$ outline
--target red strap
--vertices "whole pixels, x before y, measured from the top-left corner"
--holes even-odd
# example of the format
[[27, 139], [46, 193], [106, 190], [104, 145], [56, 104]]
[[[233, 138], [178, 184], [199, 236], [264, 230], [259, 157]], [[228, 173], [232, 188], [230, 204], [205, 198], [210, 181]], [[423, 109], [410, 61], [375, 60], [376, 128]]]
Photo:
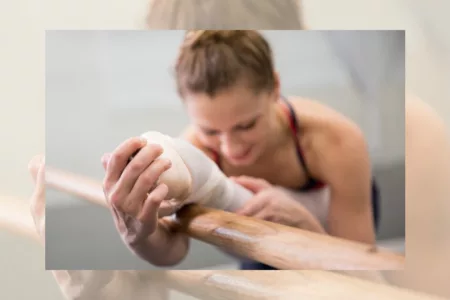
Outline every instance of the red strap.
[[220, 169], [221, 169], [220, 162], [220, 157], [219, 153], [214, 150], [210, 149], [208, 149], [212, 152], [213, 156], [213, 160], [219, 168]]
[[294, 122], [293, 117], [290, 112], [289, 108], [287, 106], [284, 102], [280, 102], [281, 105], [289, 120], [289, 123], [291, 130], [296, 137], [297, 133], [297, 129]]

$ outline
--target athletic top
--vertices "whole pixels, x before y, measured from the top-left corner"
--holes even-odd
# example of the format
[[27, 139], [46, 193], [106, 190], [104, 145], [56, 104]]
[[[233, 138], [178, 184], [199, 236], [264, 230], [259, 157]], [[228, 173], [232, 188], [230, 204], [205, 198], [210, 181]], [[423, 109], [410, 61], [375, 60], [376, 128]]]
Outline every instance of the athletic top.
[[326, 186], [324, 182], [314, 179], [309, 172], [307, 165], [305, 161], [303, 152], [299, 143], [297, 139], [298, 139], [299, 126], [295, 112], [292, 106], [287, 99], [286, 100], [283, 96], [282, 100], [284, 101], [280, 102], [289, 119], [291, 132], [295, 142], [297, 156], [307, 176], [308, 180], [303, 186], [298, 189], [301, 191], [310, 191], [320, 189]]

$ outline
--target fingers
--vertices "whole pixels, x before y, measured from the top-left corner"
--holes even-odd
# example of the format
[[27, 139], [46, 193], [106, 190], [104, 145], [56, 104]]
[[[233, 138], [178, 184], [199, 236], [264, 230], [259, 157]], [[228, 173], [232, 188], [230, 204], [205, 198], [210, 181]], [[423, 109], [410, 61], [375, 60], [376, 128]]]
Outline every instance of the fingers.
[[253, 216], [263, 210], [266, 205], [266, 198], [261, 196], [261, 194], [257, 194], [252, 198], [244, 204], [244, 206], [239, 209], [235, 212], [236, 214], [246, 216]]
[[146, 145], [146, 140], [141, 138], [134, 137], [127, 140], [117, 147], [111, 155], [109, 160], [107, 163], [107, 167], [105, 179], [105, 184], [107, 187], [115, 184], [119, 179], [123, 171], [127, 165], [130, 157], [137, 151]]
[[158, 218], [158, 212], [160, 204], [164, 200], [168, 193], [168, 189], [167, 185], [163, 184], [159, 184], [148, 196], [144, 203], [143, 207], [140, 213], [136, 218], [143, 223], [148, 224], [152, 224], [156, 225]]
[[175, 199], [169, 199], [171, 200], [165, 199], [161, 204], [159, 207], [158, 214], [158, 216], [159, 218], [169, 216], [175, 213], [182, 205], [180, 202]]
[[106, 172], [108, 164], [108, 163], [110, 159], [112, 154], [110, 153], [105, 153], [101, 158], [101, 162], [103, 167]]
[[246, 188], [254, 193], [256, 193], [260, 192], [260, 191], [271, 187], [272, 185], [266, 181], [267, 180], [246, 176], [240, 176], [238, 177], [230, 177], [230, 179]]
[[37, 177], [37, 174], [40, 167], [44, 162], [45, 160], [45, 156], [43, 155], [35, 155], [30, 161], [28, 165], [28, 169], [34, 181], [36, 181]]
[[38, 159], [40, 160], [39, 165], [37, 160], [33, 162], [33, 166], [29, 169], [39, 167], [37, 169], [32, 169], [31, 172], [34, 173], [35, 185], [35, 189], [31, 198], [30, 208], [33, 219], [37, 230], [39, 234], [43, 239], [43, 228], [45, 225], [45, 171], [45, 163], [43, 156]]
[[43, 157], [41, 157], [39, 166], [37, 170], [35, 178], [34, 178], [36, 186], [40, 191], [43, 191], [45, 186], [45, 158]]
[[271, 214], [269, 213], [267, 209], [263, 209], [257, 212], [251, 217], [262, 220], [274, 222], [275, 221]]
[[155, 186], [160, 176], [167, 170], [171, 167], [171, 161], [167, 159], [157, 159], [150, 164], [147, 168], [138, 178], [134, 186], [128, 196], [125, 202], [121, 208], [126, 211], [134, 215], [138, 213], [147, 197], [147, 193]]
[[[128, 208], [140, 206], [146, 198], [146, 193], [152, 188], [163, 171], [162, 169], [161, 162], [157, 161], [158, 156], [162, 154], [162, 147], [158, 145], [147, 145], [139, 151], [126, 167], [119, 179], [110, 193], [109, 198], [111, 204], [118, 208], [122, 209], [129, 214], [135, 213]], [[138, 180], [141, 181], [140, 188], [135, 193], [143, 195], [138, 198], [130, 196], [130, 194]], [[142, 176], [143, 180], [139, 180]]]

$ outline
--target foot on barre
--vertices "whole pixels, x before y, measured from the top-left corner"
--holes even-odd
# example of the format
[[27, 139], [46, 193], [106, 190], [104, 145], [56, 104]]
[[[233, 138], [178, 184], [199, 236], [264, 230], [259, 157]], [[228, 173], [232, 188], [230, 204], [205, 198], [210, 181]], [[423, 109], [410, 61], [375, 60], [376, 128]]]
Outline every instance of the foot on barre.
[[167, 266], [176, 264], [183, 259], [187, 252], [189, 242], [187, 236], [175, 232], [167, 220], [180, 208], [184, 205], [194, 203], [221, 210], [234, 211], [243, 205], [245, 201], [252, 197], [252, 192], [228, 179], [220, 170], [214, 162], [198, 149], [184, 140], [173, 138], [154, 131], [145, 133], [140, 137], [128, 139], [117, 147], [113, 152], [102, 157], [102, 163], [106, 172], [103, 184], [104, 193], [112, 211], [116, 226], [124, 242], [136, 255], [157, 266]]

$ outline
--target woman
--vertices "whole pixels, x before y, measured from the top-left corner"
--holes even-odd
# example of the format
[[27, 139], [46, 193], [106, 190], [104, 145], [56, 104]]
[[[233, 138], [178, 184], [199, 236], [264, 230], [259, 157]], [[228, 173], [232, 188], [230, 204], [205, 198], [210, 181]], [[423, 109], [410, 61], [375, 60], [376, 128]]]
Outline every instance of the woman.
[[[387, 272], [388, 282], [392, 285], [414, 290], [431, 293], [445, 297], [450, 296], [448, 288], [448, 276], [449, 270], [445, 265], [450, 242], [446, 229], [449, 223], [449, 219], [446, 215], [448, 208], [448, 185], [446, 180], [449, 176], [450, 159], [449, 155], [450, 145], [447, 128], [440, 117], [420, 99], [407, 95], [405, 106], [406, 136], [406, 151], [407, 177], [406, 193], [408, 205], [412, 209], [411, 224], [418, 228], [412, 231], [415, 235], [412, 240], [412, 256], [417, 255], [417, 259], [411, 260], [412, 264], [404, 271]], [[151, 279], [144, 280], [142, 276], [137, 276], [140, 271], [69, 271], [60, 270], [52, 272], [56, 279], [58, 284], [68, 299], [137, 299], [140, 291], [145, 290], [145, 297], [154, 290], [154, 280], [161, 280], [159, 272]], [[37, 231], [45, 243], [43, 234], [45, 225], [44, 168], [42, 157], [38, 156], [29, 165], [41, 167], [30, 169], [33, 178], [36, 182], [35, 190], [30, 202], [32, 215], [35, 222]], [[352, 272], [352, 276], [372, 279], [377, 276], [379, 272], [363, 271]], [[430, 142], [438, 146], [431, 149], [434, 155], [430, 155]], [[424, 268], [430, 272], [423, 272]], [[431, 272], [436, 276], [429, 276]]]
[[[377, 221], [378, 194], [372, 180], [369, 156], [365, 139], [360, 129], [352, 122], [337, 112], [321, 104], [301, 98], [286, 98], [281, 94], [279, 77], [275, 70], [270, 45], [258, 31], [200, 31], [188, 32], [179, 53], [175, 68], [177, 88], [192, 123], [182, 136], [215, 161], [224, 174], [256, 193], [255, 197], [247, 202], [237, 213], [280, 223], [291, 226], [302, 217], [289, 212], [298, 212], [295, 207], [301, 205], [295, 201], [279, 201], [277, 196], [267, 197], [267, 191], [279, 186], [302, 193], [307, 193], [328, 188], [330, 196], [326, 225], [327, 234], [364, 243], [374, 244]], [[105, 196], [110, 199], [112, 191], [125, 190], [123, 181], [129, 186], [138, 180], [140, 174], [122, 173], [127, 167], [122, 163], [113, 163], [114, 167], [108, 167], [107, 161], [124, 159], [124, 153], [132, 153], [132, 143], [118, 147], [104, 162], [106, 174]], [[266, 265], [251, 262], [242, 264], [242, 269], [271, 269]], [[167, 193], [163, 188], [156, 188], [154, 192], [161, 198]], [[121, 192], [122, 199], [130, 198], [130, 193]], [[160, 165], [159, 170], [160, 174], [167, 166]], [[107, 178], [117, 178], [114, 182]]]

